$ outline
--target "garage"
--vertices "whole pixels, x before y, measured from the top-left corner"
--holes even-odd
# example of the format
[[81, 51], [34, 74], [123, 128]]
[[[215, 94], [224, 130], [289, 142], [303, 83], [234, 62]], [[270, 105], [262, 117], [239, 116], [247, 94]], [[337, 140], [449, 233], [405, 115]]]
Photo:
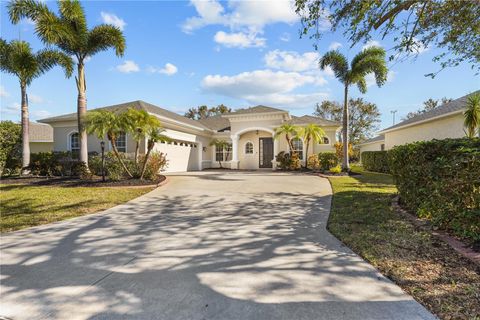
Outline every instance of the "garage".
[[199, 170], [198, 165], [199, 164], [198, 157], [198, 145], [194, 143], [185, 141], [177, 140], [173, 140], [168, 142], [161, 142], [157, 143], [155, 147], [155, 151], [165, 153], [168, 161], [168, 165], [165, 171], [168, 172], [182, 172], [195, 170]]

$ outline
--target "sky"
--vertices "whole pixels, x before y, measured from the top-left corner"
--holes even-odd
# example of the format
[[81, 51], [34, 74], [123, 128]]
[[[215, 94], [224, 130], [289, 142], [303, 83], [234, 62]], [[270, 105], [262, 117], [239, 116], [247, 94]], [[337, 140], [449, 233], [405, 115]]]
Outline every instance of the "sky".
[[[288, 110], [294, 115], [312, 114], [316, 104], [324, 100], [343, 101], [343, 87], [328, 69], [323, 71], [318, 68], [319, 57], [330, 49], [338, 49], [350, 59], [366, 45], [380, 45], [388, 51], [393, 45], [392, 40], [379, 38], [351, 47], [341, 30], [331, 33], [327, 22], [323, 26], [325, 31], [315, 51], [312, 39], [299, 37], [300, 21], [293, 9], [291, 0], [263, 1], [193, 1], [82, 1], [90, 27], [103, 23], [114, 24], [124, 31], [127, 47], [123, 57], [117, 57], [113, 50], [102, 52], [90, 58], [86, 64], [87, 104], [90, 109], [136, 100], [142, 100], [181, 114], [190, 108], [202, 105], [214, 106], [224, 104], [234, 109], [261, 104]], [[458, 98], [480, 88], [480, 78], [468, 64], [444, 70], [433, 79], [423, 75], [439, 70], [439, 64], [431, 60], [439, 52], [437, 48], [427, 47], [415, 58], [390, 63], [387, 83], [378, 89], [372, 77], [368, 77], [368, 92], [362, 95], [355, 87], [350, 90], [351, 97], [360, 97], [377, 104], [382, 114], [378, 129], [392, 125], [394, 109], [397, 122], [409, 112], [419, 109], [426, 99]], [[66, 79], [61, 69], [57, 67], [35, 80], [28, 89], [31, 119], [36, 120], [59, 114], [75, 112], [77, 95], [74, 77]], [[0, 73], [0, 116], [2, 120], [20, 121], [20, 91], [18, 80], [11, 75]], [[16, 25], [10, 24], [6, 10], [7, 2], [1, 0], [0, 5], [0, 36], [7, 41], [19, 38], [30, 42], [35, 51], [44, 47], [35, 35], [33, 22], [25, 20]], [[46, 1], [51, 10], [57, 11], [56, 2]]]

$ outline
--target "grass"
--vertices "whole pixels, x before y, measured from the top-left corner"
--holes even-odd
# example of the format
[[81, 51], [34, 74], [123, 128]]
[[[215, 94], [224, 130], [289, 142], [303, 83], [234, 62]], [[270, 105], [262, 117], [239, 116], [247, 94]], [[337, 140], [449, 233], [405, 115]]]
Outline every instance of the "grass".
[[394, 211], [391, 206], [392, 197], [397, 193], [391, 175], [364, 172], [358, 166], [352, 169], [363, 174], [358, 176], [334, 177], [330, 178], [334, 194], [331, 214], [328, 227], [331, 232], [353, 250], [373, 265], [382, 273], [400, 286], [428, 309], [442, 319], [480, 319], [480, 267], [460, 255], [449, 246], [426, 230], [417, 227]]
[[153, 189], [152, 187], [133, 188], [88, 187], [74, 187], [32, 186], [20, 184], [4, 184], [0, 186], [0, 201], [1, 205], [0, 232], [12, 231], [80, 216], [106, 209], [133, 199]]

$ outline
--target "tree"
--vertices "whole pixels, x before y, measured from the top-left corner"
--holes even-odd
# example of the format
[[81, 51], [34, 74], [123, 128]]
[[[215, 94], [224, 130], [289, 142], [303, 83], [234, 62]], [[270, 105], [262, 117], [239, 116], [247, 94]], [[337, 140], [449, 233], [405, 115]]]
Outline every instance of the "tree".
[[349, 135], [349, 120], [348, 97], [348, 90], [351, 85], [356, 85], [362, 94], [367, 92], [367, 86], [365, 76], [368, 74], [373, 73], [375, 77], [376, 83], [379, 87], [385, 84], [388, 70], [385, 59], [385, 49], [373, 46], [363, 50], [353, 58], [349, 67], [347, 59], [344, 55], [337, 51], [328, 51], [320, 60], [320, 68], [323, 70], [330, 65], [336, 77], [344, 86], [344, 102], [342, 120], [343, 124], [342, 138], [344, 153], [342, 164], [342, 170], [349, 171], [349, 159], [348, 155]]
[[30, 163], [29, 130], [29, 117], [28, 106], [27, 87], [31, 84], [33, 80], [57, 65], [62, 66], [65, 72], [66, 77], [70, 77], [73, 70], [73, 62], [71, 58], [63, 53], [55, 50], [44, 49], [34, 53], [28, 43], [24, 41], [14, 40], [8, 43], [4, 40], [0, 38], [0, 70], [15, 75], [19, 80], [21, 95], [21, 115], [22, 137], [22, 174], [28, 173], [28, 167]]
[[149, 132], [155, 131], [161, 127], [160, 122], [158, 118], [150, 114], [144, 110], [140, 110], [129, 108], [126, 113], [124, 117], [126, 125], [127, 131], [131, 134], [133, 138], [136, 142], [136, 147], [135, 149], [134, 162], [136, 166], [138, 163], [138, 158], [139, 148], [141, 141], [147, 137]]
[[89, 30], [84, 10], [78, 0], [66, 0], [58, 1], [59, 15], [52, 12], [44, 2], [32, 0], [14, 0], [8, 4], [8, 8], [11, 21], [16, 24], [23, 18], [28, 18], [35, 22], [35, 31], [38, 37], [45, 43], [54, 45], [70, 56], [75, 56], [77, 63], [77, 71], [76, 82], [78, 94], [77, 103], [77, 114], [80, 143], [80, 161], [84, 162], [88, 169], [88, 156], [87, 135], [83, 121], [87, 111], [85, 69], [85, 59], [110, 48], [114, 48], [118, 57], [123, 55], [125, 48], [125, 40], [122, 31], [117, 27], [107, 24], [101, 24]]
[[467, 137], [474, 138], [478, 134], [480, 134], [480, 93], [475, 93], [468, 96], [467, 100], [466, 109], [464, 112], [464, 125], [466, 128]]
[[[371, 132], [377, 129], [377, 124], [380, 120], [380, 113], [376, 104], [368, 102], [361, 98], [357, 98], [355, 99], [351, 98], [348, 103], [349, 113], [349, 139], [351, 143], [355, 144], [363, 142], [371, 136]], [[317, 105], [313, 115], [334, 121], [341, 121], [342, 117], [343, 109], [341, 104], [335, 101], [330, 101], [326, 100]]]
[[196, 108], [191, 108], [183, 115], [186, 117], [196, 120], [202, 119], [227, 113], [231, 112], [231, 109], [226, 106], [222, 104], [221, 104], [216, 107], [207, 108], [209, 107], [205, 105], [200, 106]]
[[115, 155], [121, 164], [124, 170], [131, 179], [133, 176], [120, 155], [117, 148], [116, 143], [118, 137], [121, 133], [125, 133], [127, 129], [127, 124], [125, 120], [125, 116], [122, 114], [117, 114], [113, 112], [105, 110], [94, 110], [87, 113], [84, 119], [86, 133], [95, 135], [98, 139], [103, 140], [106, 136], [110, 143], [113, 151]]
[[288, 123], [285, 123], [283, 124], [277, 128], [275, 130], [274, 138], [277, 139], [281, 136], [285, 135], [286, 140], [290, 150], [294, 150], [294, 148], [291, 140], [298, 136], [298, 129], [297, 127], [293, 125]]
[[[229, 153], [231, 148], [231, 144], [227, 141], [222, 139], [214, 139], [210, 142], [210, 146], [215, 146], [216, 150], [227, 150], [225, 160], [228, 159]], [[220, 168], [223, 168], [221, 161], [223, 160], [218, 160]]]
[[424, 107], [423, 108], [416, 111], [410, 112], [401, 120], [406, 120], [414, 117], [421, 114], [432, 110], [436, 108], [441, 105], [451, 102], [454, 99], [444, 97], [440, 100], [435, 100], [431, 98], [423, 102]]
[[151, 127], [148, 132], [147, 150], [144, 161], [142, 167], [140, 178], [142, 180], [143, 180], [146, 170], [148, 161], [150, 157], [152, 151], [156, 143], [160, 141], [168, 141], [172, 140], [168, 137], [162, 134], [163, 131], [164, 130], [158, 127], [157, 128]]
[[[305, 142], [306, 146], [306, 160], [308, 159], [308, 155], [309, 145], [312, 140], [316, 143], [321, 143], [323, 138], [325, 134], [324, 130], [319, 126], [315, 124], [307, 124], [306, 126], [302, 127], [299, 128], [298, 132], [298, 136]], [[307, 161], [305, 161], [305, 166], [303, 167], [307, 168]]]
[[[440, 63], [440, 69], [457, 66], [464, 61], [471, 64], [472, 68], [480, 69], [480, 5], [478, 1], [436, 0], [395, 0], [373, 1], [327, 0], [295, 0], [296, 11], [301, 17], [302, 26], [301, 34], [317, 40], [321, 37], [323, 30], [328, 29], [332, 31], [343, 29], [346, 36], [352, 47], [358, 43], [370, 41], [374, 35], [380, 34], [382, 39], [390, 35], [394, 43], [392, 54], [390, 60], [411, 55], [416, 55], [432, 45], [444, 50], [434, 56], [433, 61]], [[433, 77], [439, 72], [426, 75]]]
[[14, 172], [21, 164], [22, 129], [21, 125], [15, 123], [11, 121], [0, 121], [0, 176], [4, 174], [6, 169], [12, 169]]

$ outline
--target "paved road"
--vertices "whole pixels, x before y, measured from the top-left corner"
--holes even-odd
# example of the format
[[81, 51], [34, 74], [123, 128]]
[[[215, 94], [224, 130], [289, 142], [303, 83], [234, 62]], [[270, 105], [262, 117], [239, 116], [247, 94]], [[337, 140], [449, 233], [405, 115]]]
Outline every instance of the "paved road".
[[5, 235], [1, 238], [1, 296], [0, 315], [16, 319], [322, 319], [434, 319], [430, 313], [339, 242], [325, 230], [331, 198], [329, 182], [318, 177], [262, 172], [203, 172], [195, 174], [172, 175], [168, 184], [130, 203], [96, 214]]

